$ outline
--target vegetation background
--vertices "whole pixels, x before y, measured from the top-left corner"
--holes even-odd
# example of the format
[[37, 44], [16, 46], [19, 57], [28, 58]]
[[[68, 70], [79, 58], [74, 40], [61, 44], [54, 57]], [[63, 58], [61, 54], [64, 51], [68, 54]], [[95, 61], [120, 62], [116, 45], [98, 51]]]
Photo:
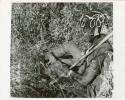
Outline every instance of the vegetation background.
[[[106, 33], [109, 29], [113, 27], [113, 3], [108, 3], [102, 2], [104, 3], [13, 3], [12, 7], [11, 24], [11, 56], [10, 60], [11, 62], [10, 66], [11, 70], [10, 69], [11, 79], [11, 96], [18, 97], [75, 97], [80, 97], [78, 91], [80, 90], [75, 88], [76, 84], [68, 79], [61, 82], [57, 84], [51, 85], [50, 82], [56, 77], [52, 75], [57, 74], [57, 67], [60, 75], [62, 69], [58, 64], [53, 72], [54, 73], [50, 73], [51, 68], [46, 68], [44, 50], [48, 49], [49, 50], [53, 49], [53, 48], [57, 47], [67, 41], [71, 41], [75, 42], [80, 49], [83, 52], [89, 48], [90, 42], [89, 44], [90, 39], [89, 37], [91, 33], [97, 33], [99, 27], [103, 24], [101, 31], [102, 33]], [[113, 62], [109, 60], [105, 64], [105, 74], [102, 75], [103, 84], [100, 88], [99, 93], [95, 96], [100, 97], [111, 97], [112, 95], [113, 84], [112, 81], [113, 76], [112, 75], [112, 65], [107, 68], [108, 64]], [[92, 16], [98, 14], [98, 13], [102, 15], [104, 20], [104, 22], [101, 16], [99, 20], [93, 20], [94, 16]], [[82, 85], [77, 84], [77, 88], [82, 88]], [[69, 87], [75, 84], [74, 90]], [[84, 18], [85, 16], [89, 16], [89, 19]], [[66, 85], [69, 89], [65, 89]], [[112, 39], [111, 42], [112, 44]]]

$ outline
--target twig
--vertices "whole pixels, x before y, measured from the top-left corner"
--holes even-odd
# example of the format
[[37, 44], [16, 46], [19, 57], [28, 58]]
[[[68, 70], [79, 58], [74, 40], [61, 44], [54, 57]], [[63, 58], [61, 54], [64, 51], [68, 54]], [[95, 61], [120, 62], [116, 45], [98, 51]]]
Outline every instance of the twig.
[[94, 13], [103, 14], [101, 12], [97, 11], [90, 11]]
[[65, 95], [63, 90], [60, 84], [58, 84], [63, 97], [65, 98]]
[[61, 77], [65, 76], [64, 73], [62, 73], [59, 78], [57, 78], [51, 81], [49, 84], [53, 84], [57, 82], [58, 82], [58, 81]]
[[109, 33], [111, 34], [109, 34], [97, 45], [91, 50], [83, 56], [78, 59], [69, 69], [71, 69], [75, 67], [81, 60], [83, 60], [89, 55], [93, 52], [105, 42], [113, 35], [112, 31], [107, 32]]

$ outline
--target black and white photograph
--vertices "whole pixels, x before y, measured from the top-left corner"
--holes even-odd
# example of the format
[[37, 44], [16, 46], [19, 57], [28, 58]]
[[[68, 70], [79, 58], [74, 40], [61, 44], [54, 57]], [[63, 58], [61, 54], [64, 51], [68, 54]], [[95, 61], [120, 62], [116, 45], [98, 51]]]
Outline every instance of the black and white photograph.
[[66, 2], [58, 3], [60, 2], [47, 3], [12, 3], [11, 8], [11, 35], [10, 58], [10, 93], [11, 97], [26, 98], [112, 98], [114, 86], [113, 77], [114, 79], [113, 70], [113, 8], [113, 2]]

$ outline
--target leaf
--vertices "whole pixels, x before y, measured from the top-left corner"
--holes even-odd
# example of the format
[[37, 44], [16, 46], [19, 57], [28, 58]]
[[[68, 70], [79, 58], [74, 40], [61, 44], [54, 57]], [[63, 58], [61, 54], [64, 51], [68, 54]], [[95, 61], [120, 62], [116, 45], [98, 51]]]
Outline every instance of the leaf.
[[100, 19], [97, 19], [96, 22], [96, 27], [101, 27], [101, 23]]
[[90, 21], [90, 26], [92, 29], [95, 25], [95, 21], [97, 20], [93, 19]]

